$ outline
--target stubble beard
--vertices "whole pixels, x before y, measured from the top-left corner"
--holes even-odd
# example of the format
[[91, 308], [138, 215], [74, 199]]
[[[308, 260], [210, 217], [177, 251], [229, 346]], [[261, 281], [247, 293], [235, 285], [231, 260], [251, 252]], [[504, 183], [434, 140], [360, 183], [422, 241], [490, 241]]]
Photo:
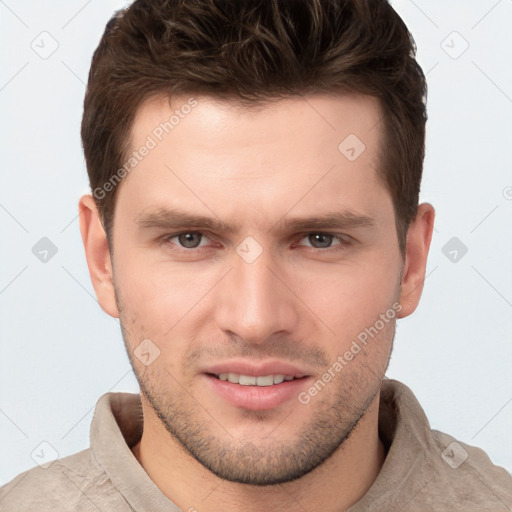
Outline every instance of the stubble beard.
[[[213, 411], [208, 410], [178, 384], [174, 388], [165, 387], [164, 383], [174, 382], [165, 369], [157, 368], [140, 370], [130, 355], [130, 360], [144, 397], [171, 436], [195, 460], [218, 477], [227, 481], [256, 486], [276, 485], [297, 480], [322, 464], [344, 445], [378, 394], [387, 365], [380, 374], [370, 371], [360, 376], [355, 372], [348, 372], [346, 368], [338, 377], [337, 389], [335, 394], [330, 390], [324, 390], [307, 405], [297, 403], [296, 407], [315, 407], [314, 412], [298, 432], [290, 435], [279, 435], [279, 431], [296, 426], [296, 422], [284, 419], [266, 439], [236, 439], [222, 424], [222, 418]], [[244, 416], [263, 423], [269, 417], [264, 411], [244, 411]]]
[[[380, 357], [373, 369], [368, 366], [367, 352], [373, 348], [366, 347], [358, 354], [360, 371], [354, 371], [352, 366], [345, 368], [329, 386], [336, 386], [336, 391], [324, 390], [308, 404], [297, 403], [296, 407], [314, 407], [315, 411], [297, 434], [279, 436], [279, 432], [290, 426], [296, 427], [292, 411], [290, 421], [286, 418], [264, 439], [237, 439], [230, 434], [214, 411], [208, 411], [164, 368], [160, 368], [154, 362], [151, 367], [143, 368], [134, 361], [133, 344], [128, 335], [125, 311], [116, 289], [116, 299], [120, 316], [121, 330], [130, 361], [143, 396], [172, 438], [192, 457], [204, 467], [223, 480], [255, 486], [265, 486], [276, 485], [296, 480], [311, 472], [343, 447], [380, 392], [381, 384], [389, 363], [395, 334], [396, 322], [391, 322], [381, 334], [381, 339], [376, 339], [371, 343], [384, 344], [389, 348]], [[264, 411], [244, 411], [245, 418], [251, 417], [256, 421], [264, 422], [268, 417]], [[132, 315], [131, 325], [136, 332], [137, 318]], [[164, 386], [169, 382], [177, 382], [174, 387]]]

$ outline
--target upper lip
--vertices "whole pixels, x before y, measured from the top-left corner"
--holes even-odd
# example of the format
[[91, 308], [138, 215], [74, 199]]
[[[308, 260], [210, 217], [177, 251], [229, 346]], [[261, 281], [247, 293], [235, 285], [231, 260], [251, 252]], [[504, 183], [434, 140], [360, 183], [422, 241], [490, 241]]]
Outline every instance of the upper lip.
[[260, 377], [258, 376], [279, 375], [292, 376], [296, 378], [301, 378], [309, 375], [308, 371], [304, 368], [300, 368], [293, 364], [282, 361], [269, 361], [259, 362], [243, 360], [234, 360], [230, 361], [226, 361], [211, 365], [204, 369], [204, 373], [218, 375], [225, 373], [232, 373], [249, 376]]

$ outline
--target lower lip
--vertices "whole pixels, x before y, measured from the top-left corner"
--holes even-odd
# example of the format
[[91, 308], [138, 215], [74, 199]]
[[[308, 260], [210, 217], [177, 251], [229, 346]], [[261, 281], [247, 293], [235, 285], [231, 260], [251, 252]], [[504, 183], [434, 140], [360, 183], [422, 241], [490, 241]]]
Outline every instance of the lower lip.
[[245, 386], [221, 380], [211, 375], [206, 375], [207, 380], [213, 388], [215, 392], [233, 405], [248, 410], [266, 410], [273, 409], [292, 399], [297, 400], [298, 395], [305, 387], [309, 379], [305, 378], [297, 379], [270, 386]]

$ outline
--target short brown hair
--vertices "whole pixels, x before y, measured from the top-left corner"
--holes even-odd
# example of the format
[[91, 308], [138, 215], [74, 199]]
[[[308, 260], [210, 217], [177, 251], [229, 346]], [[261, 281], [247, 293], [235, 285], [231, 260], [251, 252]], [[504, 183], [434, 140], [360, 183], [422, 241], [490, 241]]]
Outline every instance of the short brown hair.
[[[426, 115], [426, 84], [424, 74], [415, 59], [415, 44], [405, 24], [386, 0], [136, 0], [126, 9], [116, 12], [107, 25], [100, 43], [93, 56], [84, 104], [81, 134], [91, 189], [96, 190], [109, 182], [124, 162], [129, 150], [131, 128], [137, 111], [143, 101], [156, 94], [202, 94], [227, 99], [236, 99], [249, 106], [291, 96], [312, 93], [362, 93], [378, 98], [382, 111], [383, 143], [381, 149], [381, 176], [392, 197], [400, 249], [404, 252], [408, 225], [416, 216], [423, 164]], [[107, 235], [111, 232], [117, 186], [105, 193], [94, 195]]]

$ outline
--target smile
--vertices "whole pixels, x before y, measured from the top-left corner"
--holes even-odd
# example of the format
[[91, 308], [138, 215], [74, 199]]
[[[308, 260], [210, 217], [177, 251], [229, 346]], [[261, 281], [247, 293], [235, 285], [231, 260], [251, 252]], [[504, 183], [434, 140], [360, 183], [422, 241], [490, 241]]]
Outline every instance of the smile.
[[258, 386], [265, 387], [280, 384], [285, 381], [291, 381], [295, 379], [295, 377], [290, 375], [284, 375], [280, 374], [274, 375], [254, 376], [232, 373], [222, 373], [215, 376], [220, 380], [244, 386]]

